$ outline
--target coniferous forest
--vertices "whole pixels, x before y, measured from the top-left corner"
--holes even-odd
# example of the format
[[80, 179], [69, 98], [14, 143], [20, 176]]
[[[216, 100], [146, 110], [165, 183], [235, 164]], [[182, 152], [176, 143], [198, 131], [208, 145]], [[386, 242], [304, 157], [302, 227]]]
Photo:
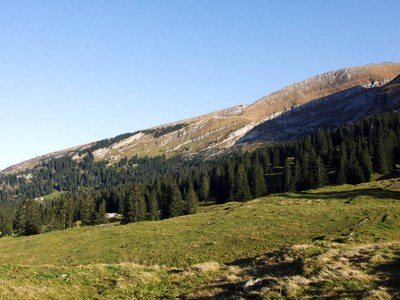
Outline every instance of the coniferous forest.
[[[80, 154], [81, 159], [75, 160], [67, 156], [43, 162], [32, 169], [17, 173], [0, 176], [0, 235], [29, 235], [75, 227], [78, 221], [83, 226], [107, 223], [106, 212], [116, 212], [122, 215], [121, 225], [146, 220], [159, 220], [196, 212], [200, 203], [214, 203], [219, 204], [232, 201], [246, 201], [273, 193], [282, 192], [293, 192], [316, 188], [331, 184], [355, 184], [370, 181], [374, 173], [384, 175], [396, 170], [396, 164], [400, 164], [400, 113], [393, 112], [363, 119], [336, 129], [320, 128], [314, 134], [284, 143], [267, 143], [251, 152], [244, 151], [239, 148], [233, 153], [222, 155], [212, 160], [201, 157], [176, 156], [168, 159], [164, 156], [124, 158], [114, 164], [104, 161], [95, 161], [91, 148]], [[58, 191], [59, 196], [51, 200], [33, 200]], [[98, 147], [108, 146], [113, 139], [100, 141]], [[164, 134], [177, 128], [168, 128], [159, 134]], [[115, 138], [123, 139], [127, 134]]]

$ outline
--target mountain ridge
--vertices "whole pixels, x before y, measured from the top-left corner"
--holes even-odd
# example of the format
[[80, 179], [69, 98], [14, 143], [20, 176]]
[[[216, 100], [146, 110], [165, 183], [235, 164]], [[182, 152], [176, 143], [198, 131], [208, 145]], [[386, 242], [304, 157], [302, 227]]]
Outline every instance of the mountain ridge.
[[[379, 88], [387, 84], [400, 74], [400, 63], [384, 63], [346, 68], [327, 72], [290, 85], [261, 98], [251, 104], [245, 104], [239, 105], [183, 120], [157, 126], [131, 134], [130, 136], [107, 147], [103, 147], [91, 151], [97, 160], [107, 160], [111, 163], [125, 157], [130, 157], [134, 155], [145, 155], [152, 156], [164, 154], [171, 157], [177, 153], [191, 155], [205, 151], [211, 154], [245, 142], [263, 141], [268, 139], [283, 141], [306, 133], [315, 128], [308, 121], [307, 126], [303, 126], [308, 114], [303, 113], [315, 106], [308, 118], [314, 118], [310, 122], [319, 125], [323, 123], [330, 123], [325, 119], [329, 112], [329, 106], [339, 105], [339, 109], [352, 112], [333, 123], [337, 126], [342, 122], [350, 122], [364, 115], [373, 113], [376, 105], [383, 105], [374, 102], [376, 97], [384, 98], [385, 90]], [[2, 172], [8, 173], [26, 169], [48, 159], [65, 155], [69, 155], [76, 159], [81, 159], [81, 153], [97, 143], [93, 142], [40, 156], [9, 167]], [[385, 98], [398, 104], [393, 98], [397, 99], [397, 88], [390, 92], [394, 96]], [[286, 125], [291, 122], [296, 125], [299, 130], [286, 130]], [[276, 132], [284, 132], [288, 134], [276, 138]], [[164, 129], [161, 134], [155, 135], [156, 129]], [[266, 134], [268, 130], [273, 130], [275, 134]], [[295, 116], [297, 121], [291, 121], [290, 116]], [[368, 109], [364, 109], [365, 103], [369, 104]]]

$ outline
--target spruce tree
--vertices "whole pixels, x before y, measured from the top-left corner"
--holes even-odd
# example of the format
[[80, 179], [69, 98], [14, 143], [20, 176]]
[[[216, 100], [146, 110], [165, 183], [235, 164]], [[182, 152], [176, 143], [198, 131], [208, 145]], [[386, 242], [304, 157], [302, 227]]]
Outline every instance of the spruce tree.
[[41, 233], [41, 216], [38, 203], [33, 200], [26, 199], [22, 203], [17, 212], [15, 222], [15, 228], [18, 235], [33, 235]]
[[386, 142], [380, 134], [374, 142], [373, 167], [374, 171], [380, 174], [387, 174], [389, 171], [389, 163], [387, 157], [387, 151]]
[[225, 181], [227, 184], [226, 190], [227, 192], [227, 201], [231, 202], [232, 201], [236, 201], [236, 196], [235, 185], [236, 187], [235, 180], [235, 173], [233, 163], [229, 162], [228, 163], [226, 166], [226, 177]]
[[262, 153], [261, 157], [261, 161], [263, 169], [265, 173], [269, 173], [270, 171], [270, 156], [268, 151], [266, 150], [265, 149]]
[[355, 141], [351, 139], [347, 139], [347, 145], [348, 152], [347, 157], [347, 182], [351, 184], [356, 184], [360, 183], [365, 182], [365, 179], [363, 171], [359, 163], [358, 157], [357, 154]]
[[365, 146], [364, 148], [360, 140], [358, 144], [357, 154], [362, 171], [363, 169], [363, 174], [365, 179], [368, 183], [371, 179], [373, 171], [371, 158], [370, 158], [368, 150]]
[[162, 219], [171, 218], [176, 217], [182, 215], [184, 211], [184, 207], [181, 193], [178, 186], [177, 186], [176, 182], [169, 178], [170, 179], [165, 179], [162, 185], [161, 208], [161, 213]]
[[250, 191], [254, 198], [258, 198], [264, 196], [267, 192], [267, 188], [265, 183], [264, 174], [262, 167], [258, 161], [257, 161], [255, 162], [254, 162], [250, 170], [249, 177], [249, 181]]
[[283, 186], [282, 188], [284, 192], [293, 192], [295, 189], [295, 185], [293, 179], [292, 173], [292, 169], [290, 161], [288, 158], [286, 158], [284, 166], [283, 175]]
[[177, 184], [173, 182], [171, 186], [171, 197], [169, 200], [169, 218], [177, 217], [183, 215], [184, 211], [184, 207], [181, 193]]
[[197, 195], [194, 190], [193, 184], [191, 183], [190, 182], [188, 190], [185, 196], [186, 212], [188, 214], [192, 214], [196, 212], [198, 208], [199, 204], [199, 201]]
[[80, 208], [80, 212], [81, 226], [87, 226], [94, 225], [95, 223], [95, 205], [96, 207], [95, 201], [92, 194], [89, 192], [82, 198]]
[[238, 168], [235, 178], [235, 188], [234, 197], [235, 201], [244, 202], [253, 199], [253, 198], [250, 192], [250, 187], [249, 187], [247, 175], [243, 164], [241, 164]]
[[199, 199], [200, 201], [205, 202], [209, 199], [210, 195], [210, 180], [208, 176], [206, 175], [205, 174], [202, 178], [200, 187], [199, 192]]
[[344, 143], [342, 143], [340, 148], [339, 157], [339, 162], [337, 174], [337, 184], [339, 184], [339, 185], [347, 183], [347, 154], [346, 147]]
[[156, 193], [153, 189], [153, 191], [151, 191], [149, 196], [148, 213], [148, 218], [150, 221], [154, 221], [159, 220], [160, 216], [159, 206], [158, 203]]
[[75, 209], [74, 200], [72, 196], [68, 194], [64, 194], [61, 198], [56, 201], [56, 223], [58, 224], [55, 226], [59, 229], [63, 229], [72, 228], [74, 223], [74, 217]]
[[124, 205], [124, 214], [122, 219], [121, 224], [126, 224], [134, 222], [137, 222], [145, 220], [146, 214], [146, 204], [142, 186], [143, 185], [139, 183], [135, 183], [128, 188]]
[[98, 211], [96, 214], [96, 224], [103, 224], [107, 223], [107, 218], [106, 205], [106, 201], [104, 200], [100, 203]]
[[314, 168], [314, 172], [316, 180], [316, 187], [318, 187], [319, 188], [324, 186], [328, 181], [327, 173], [321, 157], [319, 156], [318, 156], [315, 163]]
[[10, 209], [7, 209], [3, 207], [1, 207], [0, 210], [0, 237], [4, 236], [11, 235], [13, 230], [12, 214]]
[[213, 182], [212, 180], [213, 191], [216, 198], [216, 202], [217, 204], [221, 204], [226, 202], [228, 198], [228, 190], [227, 183], [225, 179], [225, 174], [224, 170], [221, 165], [217, 165], [213, 173]]
[[295, 190], [295, 191], [299, 189], [301, 181], [301, 170], [300, 163], [298, 159], [297, 158], [294, 164], [293, 171], [293, 175], [292, 180]]

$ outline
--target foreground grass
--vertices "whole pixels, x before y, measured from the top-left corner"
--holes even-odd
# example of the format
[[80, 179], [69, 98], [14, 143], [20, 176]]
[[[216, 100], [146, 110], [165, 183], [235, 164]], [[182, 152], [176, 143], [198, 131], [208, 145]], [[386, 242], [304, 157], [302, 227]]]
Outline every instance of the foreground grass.
[[[223, 298], [233, 294], [239, 297], [257, 296], [267, 298], [291, 298], [321, 295], [328, 297], [344, 295], [349, 298], [371, 297], [387, 299], [400, 293], [392, 283], [397, 282], [391, 266], [399, 266], [400, 218], [400, 201], [399, 178], [353, 186], [348, 185], [326, 188], [299, 193], [280, 194], [258, 199], [245, 203], [228, 203], [224, 205], [205, 207], [198, 214], [155, 222], [144, 222], [123, 226], [78, 228], [29, 237], [13, 238], [9, 237], [0, 239], [0, 296], [4, 299], [36, 298], [45, 299], [86, 298], [90, 299], [113, 298], [169, 298], [180, 297], [193, 298], [210, 297]], [[239, 285], [246, 280], [257, 276], [260, 280], [256, 286], [242, 290]]]

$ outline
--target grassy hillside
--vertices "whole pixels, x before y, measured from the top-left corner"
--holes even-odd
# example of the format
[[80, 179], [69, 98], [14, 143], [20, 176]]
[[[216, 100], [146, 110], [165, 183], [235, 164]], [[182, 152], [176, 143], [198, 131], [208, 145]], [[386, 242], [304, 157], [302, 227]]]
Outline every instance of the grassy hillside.
[[[352, 186], [348, 185], [332, 187], [298, 193], [279, 194], [254, 200], [246, 203], [228, 203], [223, 205], [203, 207], [201, 212], [194, 215], [154, 222], [144, 222], [122, 226], [77, 228], [35, 236], [14, 238], [8, 237], [0, 239], [0, 299], [38, 298], [43, 299], [87, 298], [91, 299], [116, 298], [172, 298], [176, 297], [197, 298], [215, 297], [219, 299], [231, 295], [244, 297], [285, 298], [318, 295], [332, 296], [345, 295], [351, 299], [366, 297], [387, 299], [400, 293], [398, 272], [400, 252], [400, 178]], [[253, 287], [241, 288], [241, 284], [247, 280], [260, 278]]]

